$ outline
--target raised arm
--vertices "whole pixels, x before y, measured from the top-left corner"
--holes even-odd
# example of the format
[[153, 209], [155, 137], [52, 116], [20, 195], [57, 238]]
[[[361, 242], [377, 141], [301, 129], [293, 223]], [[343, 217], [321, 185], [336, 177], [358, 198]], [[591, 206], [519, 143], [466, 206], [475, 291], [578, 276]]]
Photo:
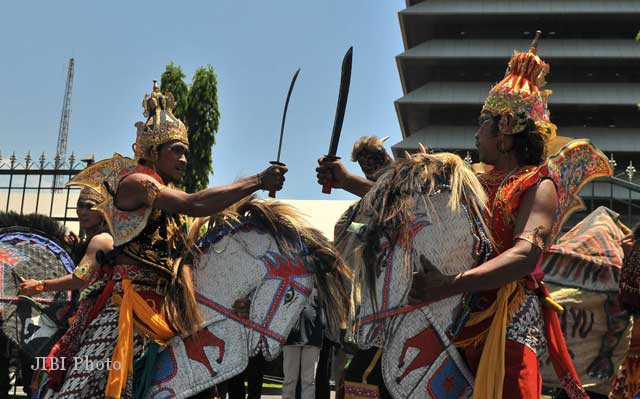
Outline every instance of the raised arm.
[[318, 161], [318, 167], [316, 168], [317, 176], [317, 180], [320, 185], [323, 185], [330, 180], [331, 180], [333, 188], [341, 188], [357, 196], [362, 197], [370, 190], [373, 185], [373, 182], [366, 179], [350, 173], [342, 163], [338, 160], [330, 161], [324, 158], [320, 158]]
[[130, 175], [120, 183], [116, 199], [116, 204], [119, 208], [133, 210], [145, 205], [152, 206], [169, 212], [183, 214], [195, 217], [209, 216], [225, 209], [236, 202], [260, 189], [269, 190], [281, 190], [285, 179], [284, 175], [288, 169], [283, 166], [271, 166], [264, 171], [255, 176], [241, 179], [233, 183], [199, 191], [195, 193], [189, 194], [182, 191], [162, 186], [150, 176], [138, 173]]
[[527, 190], [523, 195], [515, 224], [514, 245], [494, 258], [477, 267], [454, 276], [446, 276], [441, 274], [425, 258], [421, 259], [425, 271], [415, 275], [410, 295], [410, 302], [415, 303], [436, 301], [447, 297], [465, 292], [474, 292], [498, 288], [510, 282], [518, 280], [533, 272], [547, 242], [551, 231], [557, 206], [557, 195], [555, 186], [551, 180], [544, 180], [538, 185]]

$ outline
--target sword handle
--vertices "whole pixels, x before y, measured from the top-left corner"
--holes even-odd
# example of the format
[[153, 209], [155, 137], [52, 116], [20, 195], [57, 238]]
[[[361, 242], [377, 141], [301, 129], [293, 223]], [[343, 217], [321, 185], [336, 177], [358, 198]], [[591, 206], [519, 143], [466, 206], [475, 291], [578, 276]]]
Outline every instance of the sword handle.
[[327, 194], [331, 194], [332, 188], [332, 180], [330, 179], [323, 185], [322, 189], [322, 193]]
[[21, 276], [13, 269], [11, 269], [11, 272], [14, 277], [15, 278], [21, 283], [26, 281], [26, 279]]
[[[322, 189], [322, 193], [327, 194], [331, 194], [332, 189], [333, 185], [333, 179], [329, 178], [323, 185]], [[326, 155], [328, 156], [325, 156], [325, 161], [333, 161], [338, 160], [341, 158], [339, 157], [330, 155]]]
[[[270, 164], [280, 166], [285, 166], [287, 165], [278, 161], [270, 161]], [[269, 197], [272, 198], [276, 198], [276, 191], [274, 190], [270, 190], [268, 194]]]

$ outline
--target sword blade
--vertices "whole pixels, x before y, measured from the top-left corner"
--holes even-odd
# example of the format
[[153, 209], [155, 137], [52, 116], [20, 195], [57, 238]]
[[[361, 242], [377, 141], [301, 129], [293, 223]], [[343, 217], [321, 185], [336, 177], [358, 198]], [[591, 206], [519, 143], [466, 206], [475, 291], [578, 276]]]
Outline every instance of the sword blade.
[[341, 76], [340, 87], [336, 111], [329, 150], [327, 156], [336, 156], [337, 151], [342, 127], [345, 113], [349, 90], [352, 65], [352, 61], [353, 47], [350, 47], [343, 58]]
[[294, 86], [297, 78], [300, 71], [300, 67], [294, 74], [290, 84], [286, 99], [282, 118], [280, 134], [278, 149], [277, 156], [277, 160], [276, 162], [280, 163], [282, 145], [283, 141], [284, 129], [287, 112], [289, 102], [292, 92]]

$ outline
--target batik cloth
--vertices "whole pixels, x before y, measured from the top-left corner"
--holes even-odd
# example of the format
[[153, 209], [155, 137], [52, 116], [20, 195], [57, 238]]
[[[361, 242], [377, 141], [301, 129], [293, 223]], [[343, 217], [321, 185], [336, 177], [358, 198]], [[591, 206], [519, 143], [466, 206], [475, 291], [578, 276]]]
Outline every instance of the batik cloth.
[[78, 306], [68, 330], [65, 333], [56, 343], [47, 356], [45, 363], [45, 367], [48, 377], [47, 388], [57, 391], [60, 387], [66, 375], [66, 370], [62, 369], [52, 370], [52, 362], [54, 358], [60, 364], [72, 364], [74, 358], [79, 349], [82, 335], [90, 321], [90, 312], [97, 306], [104, 306], [104, 301], [100, 305], [98, 300], [100, 294], [106, 285], [107, 274], [103, 273], [101, 269], [96, 267], [89, 271], [83, 271], [83, 275], [88, 277], [89, 285], [81, 291]]
[[[78, 350], [75, 356], [76, 362], [67, 365], [68, 373], [58, 393], [50, 392], [44, 398], [105, 398], [105, 391], [110, 370], [106, 366], [112, 362], [112, 358], [119, 336], [118, 326], [120, 310], [120, 302], [124, 293], [123, 281], [128, 280], [137, 294], [158, 313], [161, 311], [162, 302], [168, 286], [168, 280], [154, 268], [135, 265], [115, 265], [112, 276], [102, 295], [109, 295], [104, 307], [89, 324], [81, 336]], [[138, 320], [134, 318], [135, 329], [133, 337], [133, 360], [138, 359], [144, 352], [149, 341], [146, 329], [139, 324]], [[131, 398], [133, 394], [133, 381], [129, 374], [119, 396], [112, 397]]]

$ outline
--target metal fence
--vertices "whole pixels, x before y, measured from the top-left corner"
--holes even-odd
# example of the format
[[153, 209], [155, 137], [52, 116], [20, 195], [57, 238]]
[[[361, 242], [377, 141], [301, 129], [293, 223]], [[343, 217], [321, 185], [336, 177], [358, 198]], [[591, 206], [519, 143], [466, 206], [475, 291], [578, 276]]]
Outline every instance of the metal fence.
[[[73, 227], [77, 225], [75, 206], [80, 189], [74, 187], [66, 188], [58, 181], [67, 181], [94, 161], [93, 155], [79, 161], [73, 153], [65, 160], [55, 157], [50, 161], [42, 154], [35, 161], [30, 152], [21, 160], [14, 154], [8, 157], [0, 156], [0, 211], [14, 211], [21, 214], [32, 213], [44, 214]], [[625, 170], [615, 176], [599, 179], [586, 186], [581, 193], [587, 209], [576, 214], [564, 227], [566, 230], [600, 205], [606, 206], [620, 214], [622, 222], [630, 226], [640, 222], [640, 181], [635, 180], [639, 175], [633, 165], [629, 164]], [[613, 157], [610, 161], [615, 168]], [[470, 157], [464, 161], [470, 162]]]
[[79, 189], [74, 187], [65, 188], [59, 181], [66, 182], [74, 176], [85, 167], [93, 162], [92, 156], [79, 162], [73, 153], [66, 159], [55, 156], [50, 162], [44, 153], [35, 161], [30, 152], [21, 160], [14, 154], [8, 157], [0, 156], [0, 210], [7, 212], [12, 211], [22, 214], [35, 213], [45, 214], [66, 225], [77, 221], [75, 209]]
[[[589, 213], [599, 206], [605, 206], [619, 213], [621, 221], [630, 227], [640, 222], [640, 181], [636, 180], [637, 174], [636, 169], [631, 162], [623, 171], [614, 176], [598, 179], [592, 182], [582, 190], [581, 195], [585, 201], [587, 209], [575, 216], [579, 219], [581, 215]], [[615, 170], [616, 163], [612, 156], [609, 162]]]

